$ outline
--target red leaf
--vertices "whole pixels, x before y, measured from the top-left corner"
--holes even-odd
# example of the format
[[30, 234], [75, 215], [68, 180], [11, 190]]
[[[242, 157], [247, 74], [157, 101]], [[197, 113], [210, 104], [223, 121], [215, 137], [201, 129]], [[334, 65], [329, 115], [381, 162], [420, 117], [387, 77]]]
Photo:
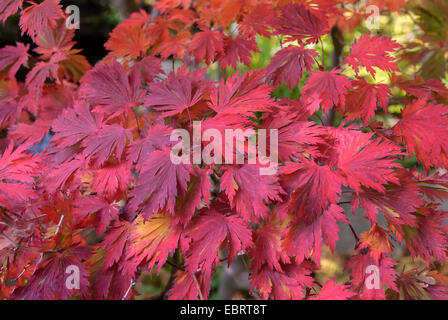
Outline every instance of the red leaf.
[[225, 216], [213, 209], [205, 211], [194, 218], [188, 232], [188, 236], [192, 241], [188, 249], [186, 256], [186, 270], [193, 275], [200, 268], [206, 278], [210, 277], [214, 265], [219, 262], [218, 251], [221, 245], [226, 245], [228, 250], [227, 260], [229, 264], [239, 253], [252, 246], [251, 231], [246, 223], [240, 218], [235, 215], [231, 215]]
[[431, 166], [438, 167], [443, 167], [448, 165], [447, 159], [448, 151], [448, 108], [443, 105], [435, 105], [427, 102], [425, 98], [414, 101], [403, 110], [401, 120], [392, 128], [393, 132], [401, 143], [405, 143], [409, 153], [414, 153], [419, 161], [421, 161], [425, 169], [429, 170]]
[[299, 217], [303, 216], [312, 221], [319, 216], [332, 205], [336, 203], [341, 192], [341, 186], [344, 180], [326, 165], [320, 166], [313, 161], [305, 160], [301, 163], [288, 163], [279, 170], [280, 180], [281, 185], [290, 195], [287, 204], [287, 208], [288, 212], [293, 213]]
[[207, 65], [214, 61], [216, 56], [223, 53], [223, 45], [222, 41], [224, 36], [221, 32], [209, 30], [205, 30], [195, 34], [189, 46], [189, 50], [194, 57], [197, 64], [199, 64], [204, 58]]
[[121, 160], [122, 155], [127, 142], [131, 137], [129, 130], [124, 128], [118, 124], [114, 124], [110, 125], [105, 125], [98, 129], [94, 133], [90, 135], [81, 143], [84, 148], [83, 155], [87, 160], [93, 160], [94, 166], [98, 167], [104, 164], [105, 161], [109, 159], [109, 157], [114, 156], [117, 160]]
[[174, 284], [172, 288], [168, 292], [168, 296], [170, 300], [196, 300], [198, 297], [207, 298], [211, 283], [211, 278], [206, 278], [203, 273], [199, 273], [198, 276], [192, 275], [187, 272], [177, 271], [175, 275]]
[[129, 150], [127, 155], [127, 159], [133, 163], [137, 163], [137, 169], [140, 170], [144, 163], [148, 158], [150, 153], [156, 150], [162, 150], [162, 148], [170, 144], [170, 135], [172, 131], [172, 128], [159, 124], [149, 129], [148, 134], [145, 138], [135, 141], [129, 145]]
[[208, 206], [211, 195], [210, 190], [212, 186], [209, 175], [211, 172], [205, 169], [201, 169], [196, 166], [192, 168], [192, 172], [185, 195], [186, 196], [182, 198], [178, 197], [175, 209], [176, 212], [176, 216], [180, 218], [181, 223], [185, 224], [189, 222], [194, 214], [196, 210], [201, 208], [201, 206]]
[[383, 185], [390, 182], [399, 183], [395, 175], [393, 168], [395, 165], [395, 157], [402, 154], [400, 147], [391, 142], [378, 138], [372, 141], [373, 133], [367, 134], [358, 131], [346, 130], [338, 130], [334, 133], [338, 140], [337, 148], [338, 152], [338, 157], [337, 164], [339, 172], [344, 176], [348, 185], [356, 191], [360, 191], [360, 185], [383, 192], [386, 190]]
[[363, 78], [359, 78], [359, 80], [353, 82], [353, 86], [357, 89], [350, 91], [346, 97], [346, 104], [345, 108], [348, 122], [357, 119], [362, 119], [363, 125], [365, 126], [369, 120], [373, 118], [378, 107], [380, 107], [387, 113], [387, 108], [391, 94], [390, 90], [386, 84], [368, 84]]
[[297, 219], [288, 227], [283, 246], [286, 253], [290, 256], [295, 257], [295, 261], [299, 263], [308, 258], [313, 259], [318, 265], [320, 262], [322, 242], [322, 238], [325, 237], [327, 243], [333, 251], [338, 238], [339, 228], [336, 222], [344, 222], [349, 223], [343, 212], [343, 209], [335, 205], [331, 205], [322, 215], [310, 223]]
[[98, 235], [104, 233], [112, 220], [118, 220], [118, 212], [119, 208], [117, 204], [112, 204], [105, 200], [101, 198], [93, 196], [87, 197], [80, 197], [74, 205], [74, 216], [77, 222], [82, 222], [87, 216], [91, 215], [93, 219]]
[[[15, 299], [34, 300], [67, 300], [77, 293], [81, 293], [88, 298], [89, 282], [88, 278], [89, 274], [85, 266], [82, 262], [88, 255], [88, 250], [84, 247], [77, 247], [73, 246], [65, 250], [61, 253], [57, 253], [50, 256], [43, 260], [39, 265], [26, 286], [20, 288], [14, 292]], [[65, 273], [69, 266], [74, 266], [78, 268], [79, 276], [79, 289], [73, 290], [66, 285], [67, 278], [69, 274]]]
[[137, 69], [134, 69], [128, 74], [122, 65], [115, 61], [110, 65], [102, 64], [98, 65], [93, 69], [87, 73], [83, 80], [80, 90], [81, 97], [85, 98], [95, 104], [101, 105], [97, 109], [108, 114], [110, 113], [119, 114], [134, 106], [138, 105], [143, 98], [145, 91], [140, 91], [141, 77]]
[[52, 129], [55, 133], [54, 140], [56, 140], [59, 147], [68, 147], [77, 144], [95, 132], [98, 125], [97, 120], [91, 112], [90, 112], [88, 104], [80, 101], [75, 103], [74, 108], [65, 109], [63, 113], [56, 119], [54, 121], [52, 125]]
[[175, 214], [174, 208], [179, 191], [182, 195], [187, 189], [187, 183], [190, 179], [190, 175], [191, 167], [183, 164], [173, 164], [170, 157], [171, 152], [170, 148], [165, 148], [159, 152], [159, 150], [152, 152], [143, 167], [135, 187], [130, 193], [131, 198], [129, 204], [131, 209], [135, 211], [142, 209], [141, 213], [145, 218], [149, 218], [161, 209], [165, 209], [173, 215]]
[[160, 116], [167, 117], [182, 113], [183, 111], [193, 107], [196, 104], [202, 99], [205, 92], [204, 84], [198, 85], [198, 82], [194, 81], [188, 75], [171, 72], [165, 80], [161, 82], [154, 82], [149, 85], [150, 88], [144, 104], [148, 107], [154, 107], [156, 110], [164, 112]]
[[349, 57], [347, 55], [345, 62], [351, 66], [355, 71], [357, 75], [359, 71], [359, 66], [364, 66], [371, 75], [375, 77], [375, 71], [372, 67], [376, 67], [382, 70], [390, 72], [391, 71], [399, 71], [395, 62], [393, 62], [394, 58], [390, 57], [389, 53], [397, 50], [401, 46], [396, 42], [383, 36], [375, 35], [371, 37], [369, 32], [360, 37], [352, 46]]
[[23, 0], [5, 0], [0, 3], [0, 21], [5, 22], [7, 18], [11, 15], [15, 14], [19, 9], [22, 9], [23, 4]]
[[287, 35], [290, 40], [296, 40], [300, 41], [308, 38], [307, 43], [317, 43], [322, 35], [326, 34], [328, 30], [328, 22], [321, 19], [314, 14], [312, 10], [308, 10], [303, 4], [289, 4], [285, 5], [280, 8], [280, 17], [274, 21], [276, 32], [276, 34]]
[[96, 191], [97, 194], [105, 196], [110, 196], [114, 195], [118, 191], [125, 191], [133, 179], [130, 165], [126, 162], [115, 164], [111, 164], [107, 163], [99, 169], [93, 171], [92, 189]]
[[20, 27], [22, 31], [22, 36], [26, 32], [34, 41], [41, 34], [44, 32], [44, 28], [48, 26], [54, 27], [57, 19], [59, 18], [63, 18], [64, 14], [62, 10], [62, 6], [59, 4], [59, 0], [46, 0], [40, 3], [29, 2], [32, 5], [23, 10], [20, 20]]
[[377, 223], [376, 216], [380, 211], [384, 213], [389, 220], [395, 221], [400, 224], [415, 226], [415, 216], [412, 214], [416, 209], [424, 204], [424, 200], [420, 194], [420, 190], [415, 181], [412, 180], [408, 175], [403, 172], [396, 172], [400, 182], [397, 184], [392, 183], [385, 186], [385, 192], [380, 192], [376, 190], [364, 188], [356, 195], [352, 203], [352, 210], [355, 210], [359, 205], [366, 211], [367, 217], [372, 223]]
[[312, 300], [346, 300], [351, 298], [357, 294], [351, 291], [350, 290], [350, 285], [339, 284], [335, 282], [335, 279], [332, 279], [325, 282], [319, 293], [316, 297], [309, 299]]
[[127, 259], [132, 261], [135, 266], [142, 264], [142, 266], [152, 270], [153, 266], [157, 264], [159, 273], [166, 261], [169, 254], [174, 252], [178, 246], [178, 243], [182, 229], [180, 225], [175, 223], [172, 219], [169, 214], [163, 213], [154, 216], [149, 220], [146, 221], [141, 215], [134, 221], [129, 240], [130, 240], [129, 249], [127, 253]]
[[302, 90], [302, 98], [309, 114], [312, 114], [319, 109], [321, 104], [324, 113], [325, 112], [332, 108], [334, 105], [343, 107], [345, 104], [345, 96], [352, 87], [350, 80], [346, 77], [338, 74], [342, 71], [335, 69], [329, 72], [319, 71], [314, 71], [307, 83]]
[[[243, 217], [246, 221], [253, 221], [257, 219], [266, 217], [269, 210], [267, 206], [270, 202], [281, 200], [280, 195], [283, 191], [279, 184], [277, 176], [267, 175], [261, 175], [259, 173], [261, 166], [248, 164], [240, 166], [227, 166], [221, 180], [221, 187], [227, 195], [233, 208], [236, 208], [237, 213]], [[256, 185], [257, 188], [250, 187]]]
[[226, 81], [222, 80], [221, 81], [218, 88], [214, 87], [211, 90], [209, 107], [218, 113], [229, 113], [248, 114], [252, 115], [254, 111], [265, 111], [274, 104], [270, 97], [271, 87], [263, 85], [262, 78], [263, 74], [259, 71], [248, 71], [242, 75], [236, 74], [232, 76], [228, 77]]
[[13, 46], [6, 46], [0, 49], [0, 71], [10, 67], [8, 74], [11, 79], [14, 77], [21, 65], [27, 67], [29, 45], [25, 45], [21, 43], [17, 43], [15, 47]]
[[314, 50], [290, 45], [276, 53], [275, 55], [266, 69], [266, 81], [273, 81], [273, 85], [279, 85], [285, 82], [289, 87], [292, 90], [294, 86], [299, 84], [305, 70], [309, 71], [312, 69], [314, 62], [313, 57], [315, 57], [319, 54]]
[[284, 272], [274, 271], [267, 267], [265, 267], [257, 272], [251, 273], [251, 291], [255, 288], [259, 289], [260, 294], [263, 299], [291, 300], [300, 300], [304, 298], [304, 292], [305, 287], [312, 287], [314, 280], [310, 275], [311, 271], [300, 265], [294, 264], [290, 264], [281, 266]]
[[226, 37], [223, 41], [223, 51], [219, 53], [217, 59], [221, 64], [221, 65], [224, 70], [230, 65], [233, 69], [237, 69], [238, 61], [246, 65], [250, 65], [252, 55], [251, 51], [254, 52], [260, 52], [254, 39], [245, 39], [238, 37], [234, 39], [231, 37]]
[[253, 233], [254, 245], [249, 251], [249, 255], [252, 259], [251, 269], [257, 272], [265, 267], [281, 272], [282, 270], [281, 263], [287, 264], [290, 259], [283, 250], [281, 238], [283, 230], [281, 225], [280, 225], [273, 219], [271, 219], [259, 229]]

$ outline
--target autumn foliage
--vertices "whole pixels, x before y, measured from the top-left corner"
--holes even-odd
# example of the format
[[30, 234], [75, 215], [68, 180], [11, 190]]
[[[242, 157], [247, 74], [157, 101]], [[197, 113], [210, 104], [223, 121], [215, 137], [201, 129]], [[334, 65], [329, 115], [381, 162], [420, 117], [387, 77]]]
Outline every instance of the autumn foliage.
[[[358, 1], [218, 0], [159, 0], [151, 12], [137, 11], [115, 28], [105, 46], [109, 54], [92, 67], [73, 41], [75, 31], [65, 28], [66, 14], [58, 0], [29, 1], [1, 0], [0, 21], [19, 12], [21, 32], [34, 42], [0, 48], [0, 296], [9, 299], [135, 299], [134, 283], [144, 269], [159, 272], [163, 267], [172, 270], [172, 278], [163, 297], [173, 299], [207, 299], [215, 268], [242, 256], [250, 270], [251, 296], [264, 299], [395, 299], [448, 298], [448, 279], [439, 269], [447, 260], [448, 229], [444, 223], [448, 215], [439, 205], [448, 197], [448, 178], [443, 169], [448, 167], [448, 91], [437, 72], [424, 72], [407, 78], [400, 70], [407, 65], [419, 65], [422, 58], [410, 50], [425, 42], [446, 51], [447, 35], [422, 36], [414, 43], [401, 44], [373, 31], [358, 35], [332, 66], [322, 50], [323, 38], [353, 30], [366, 19], [366, 13], [350, 11], [350, 5]], [[279, 129], [279, 171], [274, 175], [259, 175], [260, 164], [174, 164], [170, 159], [170, 134], [176, 127], [192, 131], [192, 121], [202, 121], [202, 127], [222, 131], [229, 128]], [[342, 224], [351, 225], [348, 218], [361, 206], [372, 228], [362, 234], [353, 229], [356, 245], [345, 267], [351, 277], [343, 284], [332, 279], [319, 284], [314, 275], [321, 267], [321, 253], [324, 245], [334, 250]], [[259, 51], [258, 37], [280, 38], [281, 46], [264, 68], [250, 68], [253, 54]], [[401, 243], [424, 264], [421, 269], [398, 268], [391, 251]], [[386, 13], [408, 10], [406, 0], [368, 1]], [[80, 289], [74, 290], [65, 287], [66, 267], [73, 265], [80, 269]], [[379, 267], [381, 287], [372, 289], [365, 286], [367, 266]], [[297, 97], [276, 95], [277, 87], [300, 92]], [[398, 113], [388, 114], [393, 101], [403, 107]], [[377, 73], [387, 74], [387, 81], [377, 81]], [[379, 115], [389, 115], [394, 121], [385, 123]], [[22, 82], [17, 75], [19, 70], [27, 75]], [[43, 140], [51, 142], [40, 151]]]

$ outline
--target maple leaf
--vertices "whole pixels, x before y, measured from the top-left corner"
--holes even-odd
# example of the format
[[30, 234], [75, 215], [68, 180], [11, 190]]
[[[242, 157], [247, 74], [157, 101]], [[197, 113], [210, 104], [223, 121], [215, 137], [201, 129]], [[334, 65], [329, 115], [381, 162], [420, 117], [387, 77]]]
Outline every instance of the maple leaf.
[[422, 300], [430, 298], [436, 300], [445, 300], [447, 297], [447, 291], [446, 286], [448, 278], [436, 270], [432, 270], [424, 265], [423, 265], [401, 273], [397, 277], [397, 285], [403, 297], [408, 300], [422, 299]]
[[150, 270], [157, 264], [159, 273], [168, 258], [168, 255], [173, 253], [178, 246], [178, 242], [183, 228], [179, 224], [173, 223], [173, 220], [168, 213], [161, 213], [153, 216], [147, 222], [141, 215], [134, 220], [132, 229], [129, 238], [130, 243], [127, 255], [127, 259], [132, 260], [134, 265], [142, 265]]
[[59, 18], [64, 18], [64, 14], [62, 10], [62, 6], [59, 4], [60, 0], [46, 0], [40, 3], [29, 2], [32, 5], [23, 10], [20, 20], [20, 27], [22, 31], [22, 35], [26, 33], [34, 40], [41, 34], [43, 33], [46, 26], [55, 26], [55, 21]]
[[252, 55], [251, 52], [260, 52], [254, 39], [245, 39], [239, 36], [234, 39], [231, 37], [226, 36], [223, 41], [223, 51], [218, 54], [216, 60], [220, 62], [222, 67], [225, 70], [229, 65], [236, 70], [238, 62], [240, 62], [246, 65], [250, 65]]
[[129, 146], [129, 150], [127, 154], [127, 159], [133, 163], [137, 163], [137, 169], [140, 170], [146, 160], [147, 160], [150, 153], [156, 150], [160, 150], [164, 147], [170, 145], [170, 136], [173, 129], [164, 125], [158, 124], [149, 129], [146, 137], [142, 139], [132, 142]]
[[201, 169], [195, 166], [192, 169], [187, 189], [183, 198], [179, 197], [177, 200], [175, 208], [176, 213], [176, 217], [180, 217], [181, 222], [185, 224], [190, 221], [196, 210], [201, 208], [203, 206], [209, 206], [211, 194], [210, 190], [212, 186], [209, 176], [211, 174], [211, 170]]
[[211, 283], [211, 278], [207, 278], [202, 274], [198, 274], [198, 276], [192, 275], [190, 273], [182, 271], [176, 271], [174, 280], [174, 284], [172, 288], [168, 291], [168, 296], [170, 300], [194, 300], [198, 298], [198, 297], [202, 299], [207, 298]]
[[287, 35], [290, 40], [296, 40], [300, 41], [308, 38], [307, 43], [317, 43], [322, 35], [326, 34], [328, 30], [328, 22], [319, 18], [310, 10], [302, 4], [288, 4], [280, 7], [280, 17], [274, 21], [275, 31], [276, 34]]
[[345, 97], [349, 89], [352, 89], [352, 84], [348, 78], [338, 74], [342, 71], [338, 69], [334, 69], [328, 72], [322, 71], [314, 71], [306, 84], [302, 90], [302, 98], [309, 114], [312, 114], [319, 109], [320, 105], [322, 106], [324, 113], [334, 106], [345, 106]]
[[249, 37], [255, 37], [256, 34], [266, 37], [270, 37], [271, 33], [269, 26], [272, 26], [276, 17], [276, 12], [270, 8], [272, 7], [267, 3], [260, 3], [255, 6], [252, 9], [248, 14], [246, 14], [241, 22], [240, 27], [243, 33]]
[[[130, 263], [126, 260], [126, 254], [129, 241], [128, 241], [131, 228], [131, 223], [124, 221], [110, 229], [104, 238], [103, 242], [95, 247], [96, 252], [86, 262], [89, 267], [92, 297], [96, 299], [122, 299], [131, 286], [135, 273], [134, 264]], [[130, 299], [132, 295], [128, 294], [126, 299]]]
[[251, 269], [256, 272], [262, 269], [265, 265], [273, 270], [282, 272], [281, 263], [285, 264], [289, 262], [289, 258], [282, 249], [282, 243], [281, 239], [282, 233], [282, 229], [280, 224], [276, 223], [274, 219], [271, 219], [260, 228], [253, 232], [254, 246], [247, 252], [252, 259]]
[[145, 29], [144, 24], [139, 23], [135, 23], [132, 17], [127, 20], [134, 22], [131, 24], [125, 20], [120, 24], [110, 33], [110, 37], [104, 45], [106, 49], [110, 51], [113, 56], [117, 58], [125, 57], [134, 60], [141, 56], [145, 56], [153, 41], [147, 29]]
[[65, 162], [61, 164], [50, 172], [44, 174], [42, 180], [45, 188], [48, 193], [53, 193], [60, 188], [65, 188], [69, 190], [75, 190], [81, 183], [77, 176], [77, 174], [80, 170], [84, 163], [83, 159], [77, 158], [72, 160]]
[[166, 60], [171, 55], [176, 59], [183, 59], [185, 55], [187, 46], [190, 41], [191, 35], [192, 34], [188, 31], [185, 30], [178, 33], [174, 37], [170, 36], [158, 45], [154, 53], [161, 55], [162, 59]]
[[282, 265], [283, 272], [272, 270], [266, 266], [260, 270], [251, 274], [251, 290], [258, 289], [262, 298], [265, 299], [272, 298], [270, 299], [287, 300], [299, 300], [304, 298], [304, 292], [305, 287], [311, 287], [314, 282], [313, 278], [310, 275], [312, 271], [301, 265], [295, 264], [290, 264]]
[[323, 236], [332, 250], [334, 250], [339, 230], [337, 222], [342, 222], [349, 223], [343, 212], [342, 208], [336, 205], [331, 205], [323, 214], [310, 223], [297, 219], [287, 228], [286, 235], [283, 243], [283, 247], [286, 253], [290, 256], [294, 256], [296, 262], [300, 263], [301, 262], [309, 257], [319, 265], [320, 261], [322, 242]]
[[[393, 170], [395, 157], [402, 154], [400, 147], [389, 141], [378, 138], [372, 141], [373, 133], [367, 134], [358, 131], [342, 130], [336, 130], [335, 134], [338, 140], [337, 149], [339, 153], [337, 163], [338, 171], [345, 177], [347, 184], [356, 191], [360, 191], [360, 185], [383, 192], [385, 191], [383, 184], [391, 182], [398, 183], [398, 179], [396, 178]], [[369, 170], [374, 167], [376, 170]]]
[[273, 85], [279, 85], [285, 82], [289, 87], [292, 90], [294, 86], [299, 84], [305, 70], [310, 71], [312, 69], [314, 62], [313, 58], [319, 54], [314, 50], [291, 45], [285, 48], [284, 48], [277, 52], [266, 69], [266, 81], [273, 81]]
[[132, 69], [129, 75], [122, 65], [115, 61], [110, 65], [104, 64], [98, 65], [86, 74], [82, 81], [82, 85], [80, 89], [80, 96], [93, 103], [101, 106], [96, 108], [100, 111], [110, 114], [110, 113], [119, 114], [134, 106], [139, 105], [145, 94], [145, 90], [140, 90], [141, 80], [141, 76], [137, 69]]
[[447, 115], [448, 111], [447, 107], [443, 105], [435, 105], [427, 102], [426, 98], [421, 98], [406, 106], [402, 113], [402, 117], [398, 123], [391, 129], [396, 136], [399, 142], [405, 143], [410, 154], [414, 153], [419, 161], [421, 161], [425, 169], [429, 170], [431, 166], [439, 167], [447, 166], [448, 142], [448, 119]]
[[62, 53], [56, 54], [51, 57], [50, 61], [46, 62], [42, 61], [37, 63], [31, 71], [27, 74], [25, 83], [27, 86], [31, 96], [31, 99], [37, 100], [41, 96], [43, 87], [46, 80], [48, 78], [55, 80], [58, 79], [58, 71], [60, 62], [66, 59], [66, 55]]
[[289, 195], [287, 202], [287, 212], [294, 212], [298, 217], [305, 216], [308, 222], [321, 215], [323, 211], [327, 210], [331, 204], [336, 203], [341, 192], [341, 187], [343, 180], [336, 172], [332, 170], [326, 165], [320, 166], [314, 162], [309, 160], [304, 160], [303, 163], [288, 163], [279, 169], [280, 183], [283, 188]]
[[359, 246], [360, 251], [365, 248], [369, 248], [370, 254], [374, 259], [379, 260], [382, 255], [388, 254], [392, 252], [392, 246], [387, 233], [384, 229], [377, 225], [373, 225], [369, 231], [361, 234], [359, 238], [360, 238], [361, 243]]
[[146, 97], [145, 102], [145, 106], [150, 107], [154, 107], [156, 110], [164, 112], [160, 115], [163, 117], [173, 116], [191, 108], [200, 101], [205, 93], [206, 88], [203, 84], [199, 86], [188, 76], [183, 74], [176, 74], [172, 71], [165, 80], [160, 82], [154, 82], [149, 85], [149, 93]]
[[235, 258], [239, 253], [252, 246], [251, 230], [248, 226], [242, 219], [235, 215], [224, 215], [214, 209], [206, 209], [193, 219], [187, 231], [187, 235], [192, 241], [186, 253], [186, 271], [193, 275], [200, 268], [206, 277], [210, 276], [214, 265], [219, 262], [218, 251], [222, 245], [226, 245], [228, 250], [227, 259], [229, 265], [233, 258]]
[[35, 41], [38, 46], [34, 51], [40, 54], [42, 59], [49, 59], [54, 54], [59, 52], [63, 52], [68, 53], [72, 49], [75, 44], [73, 40], [75, 33], [74, 29], [67, 29], [64, 19], [60, 19], [56, 21], [55, 27], [49, 25], [44, 27], [42, 33], [37, 37]]
[[359, 205], [366, 211], [367, 217], [373, 224], [377, 223], [376, 216], [380, 211], [384, 213], [387, 218], [400, 224], [416, 226], [415, 216], [411, 214], [419, 207], [423, 205], [424, 201], [420, 194], [420, 190], [416, 182], [405, 173], [400, 170], [397, 174], [400, 183], [396, 184], [392, 183], [385, 186], [385, 191], [381, 192], [373, 189], [361, 188], [361, 191], [357, 193], [352, 202], [352, 208], [353, 212]]
[[6, 46], [0, 49], [0, 70], [3, 70], [9, 67], [8, 75], [12, 79], [16, 74], [21, 65], [27, 67], [29, 45], [25, 45], [22, 43], [17, 43], [16, 46]]
[[350, 285], [346, 285], [335, 282], [335, 279], [332, 279], [325, 282], [322, 287], [319, 293], [316, 297], [309, 299], [312, 300], [346, 300], [351, 298], [357, 294], [354, 292], [350, 291]]
[[23, 0], [5, 0], [0, 3], [0, 21], [5, 22], [8, 17], [14, 14], [20, 9], [22, 9], [23, 4]]
[[10, 206], [11, 201], [23, 201], [34, 197], [35, 194], [32, 188], [34, 181], [34, 177], [37, 176], [38, 159], [27, 153], [28, 146], [23, 144], [16, 148], [11, 142], [0, 158], [0, 204], [6, 207]]
[[369, 84], [362, 78], [360, 78], [352, 83], [355, 88], [353, 91], [349, 91], [346, 97], [346, 105], [345, 105], [347, 120], [351, 121], [355, 119], [361, 119], [364, 126], [375, 116], [375, 112], [379, 106], [387, 113], [387, 108], [391, 94], [390, 90], [386, 84]]
[[254, 70], [244, 73], [242, 76], [238, 74], [228, 77], [226, 81], [221, 80], [219, 87], [212, 87], [211, 90], [209, 107], [218, 113], [233, 113], [246, 114], [251, 113], [254, 111], [265, 111], [274, 104], [270, 97], [271, 87], [263, 85], [262, 78], [263, 75], [261, 71]]
[[119, 210], [118, 204], [110, 203], [104, 199], [98, 197], [92, 196], [87, 197], [81, 197], [74, 205], [74, 216], [75, 220], [79, 223], [83, 222], [86, 217], [90, 215], [96, 228], [98, 235], [104, 233], [112, 220], [118, 220], [118, 208]]
[[[16, 122], [17, 116], [19, 115], [20, 111], [18, 107], [18, 104], [11, 102], [5, 102], [0, 110], [0, 130], [4, 130], [3, 129], [8, 127]], [[48, 127], [47, 130], [45, 131], [48, 131]]]
[[156, 77], [158, 74], [162, 73], [161, 65], [161, 61], [157, 58], [152, 56], [147, 56], [140, 61], [136, 63], [133, 67], [139, 70], [143, 79], [148, 83], [153, 81]]
[[362, 36], [356, 41], [354, 43], [350, 51], [350, 55], [346, 57], [345, 62], [351, 66], [355, 71], [357, 75], [359, 71], [359, 66], [364, 66], [374, 79], [376, 73], [374, 67], [386, 71], [399, 71], [395, 62], [393, 62], [393, 58], [389, 56], [389, 53], [396, 50], [401, 47], [398, 43], [386, 37], [375, 35], [371, 37], [370, 32]]
[[400, 240], [402, 238], [406, 240], [406, 245], [413, 257], [419, 256], [429, 263], [431, 263], [434, 258], [440, 261], [446, 261], [448, 257], [446, 250], [448, 244], [447, 231], [442, 227], [446, 218], [447, 214], [445, 211], [435, 210], [434, 206], [428, 205], [427, 206], [416, 209], [417, 217], [417, 226], [402, 226], [402, 228], [396, 228], [396, 234]]
[[[230, 166], [226, 167], [221, 179], [221, 187], [227, 195], [231, 204], [236, 210], [245, 220], [250, 221], [265, 217], [268, 212], [267, 204], [274, 201], [281, 201], [280, 194], [284, 193], [278, 182], [278, 178], [271, 175], [260, 175], [259, 172], [261, 166], [248, 164], [239, 166]], [[257, 185], [257, 189], [249, 188], [245, 186]]]
[[426, 96], [429, 94], [432, 96], [440, 103], [448, 104], [448, 89], [445, 84], [441, 81], [437, 79], [430, 79], [426, 81], [420, 76], [416, 76], [413, 80], [407, 80], [392, 73], [391, 82], [397, 87], [418, 98]]
[[84, 148], [83, 153], [84, 157], [88, 160], [92, 159], [96, 167], [103, 165], [106, 160], [113, 155], [116, 159], [120, 160], [124, 151], [127, 141], [131, 139], [131, 137], [128, 129], [124, 129], [121, 125], [115, 124], [110, 125], [105, 125], [96, 130], [94, 134], [89, 135], [86, 139], [82, 141], [82, 145]]
[[217, 31], [211, 30], [203, 30], [203, 31], [196, 33], [193, 37], [188, 49], [195, 58], [196, 63], [198, 64], [205, 59], [205, 62], [207, 65], [214, 61], [216, 56], [223, 53], [223, 45], [222, 41], [224, 37], [222, 33]]
[[131, 182], [133, 177], [132, 176], [130, 165], [126, 162], [120, 162], [122, 163], [113, 164], [107, 163], [100, 168], [93, 171], [92, 187], [99, 195], [110, 196], [114, 195], [118, 191], [124, 191]]
[[140, 175], [134, 188], [130, 193], [131, 198], [129, 202], [130, 209], [137, 211], [140, 207], [145, 218], [149, 218], [154, 214], [158, 212], [159, 208], [164, 209], [174, 215], [175, 211], [174, 209], [178, 192], [182, 194], [187, 190], [187, 183], [190, 179], [190, 175], [191, 167], [184, 164], [173, 164], [170, 157], [171, 151], [169, 147], [164, 149], [155, 151], [150, 154], [149, 158], [144, 164]]
[[273, 112], [262, 124], [262, 128], [269, 129], [278, 129], [278, 156], [280, 161], [287, 161], [295, 157], [299, 157], [300, 153], [306, 152], [311, 154], [316, 153], [314, 146], [322, 142], [322, 136], [325, 134], [322, 127], [316, 126], [314, 122], [308, 121], [304, 121], [303, 116], [307, 114], [301, 110], [301, 105], [296, 108], [295, 102], [300, 100], [294, 100], [290, 101], [284, 101], [287, 105], [285, 110], [283, 106], [277, 111]]
[[97, 118], [90, 112], [88, 104], [82, 101], [76, 101], [74, 107], [74, 108], [65, 109], [59, 117], [53, 121], [52, 129], [55, 134], [53, 139], [56, 140], [59, 147], [67, 147], [72, 146], [81, 142], [95, 132], [98, 126]]

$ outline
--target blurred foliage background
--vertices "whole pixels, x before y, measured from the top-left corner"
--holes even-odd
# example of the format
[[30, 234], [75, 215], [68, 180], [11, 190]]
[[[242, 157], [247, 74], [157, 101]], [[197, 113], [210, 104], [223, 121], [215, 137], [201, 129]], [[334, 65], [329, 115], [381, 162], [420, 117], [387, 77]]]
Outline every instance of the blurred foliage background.
[[[380, 28], [370, 32], [388, 36], [399, 42], [404, 47], [396, 55], [400, 62], [399, 66], [404, 79], [439, 79], [448, 84], [447, 60], [448, 54], [448, 0], [414, 0], [408, 2], [408, 8], [392, 12], [382, 11], [380, 18]], [[151, 12], [155, 0], [62, 0], [62, 6], [75, 5], [79, 6], [81, 14], [81, 27], [76, 32], [76, 48], [82, 49], [84, 54], [92, 65], [107, 55], [104, 45], [112, 29], [131, 13], [141, 8]], [[212, 281], [210, 299], [238, 298], [250, 299], [247, 264], [241, 257], [228, 268], [226, 264], [218, 267]], [[340, 238], [334, 254], [325, 246], [321, 260], [321, 269], [315, 275], [320, 284], [331, 278], [336, 277], [337, 281], [344, 282], [349, 280], [349, 276], [344, 267], [350, 254], [354, 250], [355, 242], [351, 233], [346, 225], [340, 225], [341, 231]], [[326, 70], [337, 67], [343, 55], [348, 53], [354, 40], [369, 31], [364, 24], [352, 28], [348, 23], [343, 30], [338, 25], [333, 28], [331, 34], [324, 37], [322, 43], [315, 45], [315, 49], [322, 54]], [[260, 53], [254, 53], [249, 67], [241, 65], [235, 70], [229, 67], [224, 75], [219, 74], [218, 61], [209, 67], [209, 76], [215, 80], [221, 76], [227, 76], [237, 71], [243, 72], [247, 70], [266, 67], [275, 53], [280, 49], [284, 39], [277, 37], [268, 38], [258, 37], [257, 42]], [[136, 299], [155, 299], [162, 296], [172, 274], [171, 265], [162, 269], [159, 275], [144, 271], [136, 285], [136, 289], [141, 294]], [[19, 16], [12, 16], [4, 25], [0, 24], [0, 47], [19, 41], [32, 44], [31, 39], [20, 35], [18, 24]], [[405, 264], [407, 270], [425, 264], [417, 259], [412, 261], [408, 251], [397, 243], [393, 255], [394, 259], [399, 262], [397, 269], [398, 273], [402, 272]], [[359, 234], [369, 230], [369, 224], [361, 211], [353, 212], [347, 207], [347, 216]], [[291, 90], [284, 84], [274, 90], [273, 96], [280, 98], [300, 98], [302, 83]], [[404, 107], [404, 102], [394, 97], [395, 101], [389, 107], [389, 113], [398, 115]], [[395, 120], [391, 115], [380, 114], [376, 117], [392, 128]], [[391, 80], [387, 74], [378, 70], [375, 81], [388, 84]], [[357, 4], [347, 3], [347, 15], [360, 9]], [[397, 88], [393, 88], [393, 96], [404, 97], [404, 92]], [[409, 166], [417, 165], [415, 159], [410, 158], [405, 165]], [[344, 73], [350, 77], [354, 76], [350, 68], [345, 68]], [[438, 267], [448, 276], [448, 265]], [[338, 125], [339, 120], [337, 114], [333, 118], [333, 125]], [[365, 71], [360, 75], [367, 79], [371, 76]]]

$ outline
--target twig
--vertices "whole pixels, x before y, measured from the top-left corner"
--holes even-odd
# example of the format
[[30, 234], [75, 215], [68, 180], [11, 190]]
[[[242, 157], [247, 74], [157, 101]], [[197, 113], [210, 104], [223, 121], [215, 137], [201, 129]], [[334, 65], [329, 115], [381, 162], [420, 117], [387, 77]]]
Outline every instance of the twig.
[[14, 280], [15, 281], [19, 280], [25, 272], [30, 266], [30, 264], [29, 264], [25, 266], [24, 267], [22, 271]]
[[66, 215], [62, 215], [57, 226], [56, 230], [54, 235], [57, 235], [61, 226], [63, 220], [65, 216]]
[[130, 284], [130, 285], [127, 290], [125, 294], [122, 299], [122, 300], [126, 300], [127, 297], [129, 293], [132, 288], [136, 283], [134, 279], [131, 279]]
[[360, 241], [360, 240], [353, 227], [350, 222], [349, 225], [349, 226], [357, 242], [356, 248], [357, 247]]

